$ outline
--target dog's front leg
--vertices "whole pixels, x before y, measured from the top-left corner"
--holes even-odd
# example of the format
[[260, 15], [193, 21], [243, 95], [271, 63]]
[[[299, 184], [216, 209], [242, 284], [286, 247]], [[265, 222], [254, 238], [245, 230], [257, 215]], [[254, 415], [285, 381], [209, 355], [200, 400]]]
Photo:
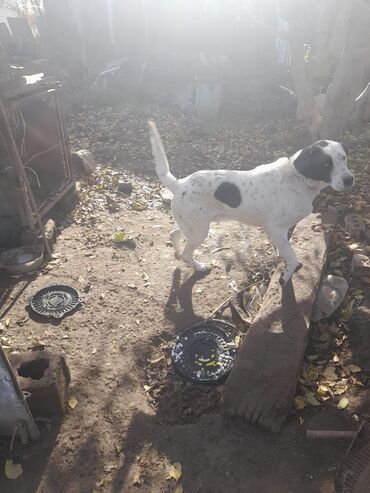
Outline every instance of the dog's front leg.
[[271, 241], [278, 250], [279, 254], [284, 260], [286, 264], [286, 269], [282, 274], [280, 278], [280, 282], [283, 286], [290, 280], [294, 272], [300, 269], [303, 264], [297, 258], [288, 240], [288, 231], [284, 229], [280, 229], [276, 227], [269, 227], [265, 228], [266, 232], [269, 237]]

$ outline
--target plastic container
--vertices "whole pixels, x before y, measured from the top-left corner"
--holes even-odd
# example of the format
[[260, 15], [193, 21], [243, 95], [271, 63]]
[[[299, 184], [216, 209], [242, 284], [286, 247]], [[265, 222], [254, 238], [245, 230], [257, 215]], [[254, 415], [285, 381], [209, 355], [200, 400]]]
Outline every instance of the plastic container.
[[312, 321], [315, 322], [328, 317], [340, 306], [347, 292], [349, 286], [347, 282], [344, 278], [332, 275], [328, 275], [323, 280], [319, 289], [315, 302], [312, 315]]

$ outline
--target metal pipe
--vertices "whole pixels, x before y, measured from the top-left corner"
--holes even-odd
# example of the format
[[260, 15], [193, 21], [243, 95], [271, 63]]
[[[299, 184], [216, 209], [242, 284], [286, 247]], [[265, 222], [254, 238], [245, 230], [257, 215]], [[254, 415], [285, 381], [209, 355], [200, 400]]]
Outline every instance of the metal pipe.
[[307, 430], [307, 439], [352, 439], [356, 437], [358, 432], [356, 431], [349, 431], [327, 430]]

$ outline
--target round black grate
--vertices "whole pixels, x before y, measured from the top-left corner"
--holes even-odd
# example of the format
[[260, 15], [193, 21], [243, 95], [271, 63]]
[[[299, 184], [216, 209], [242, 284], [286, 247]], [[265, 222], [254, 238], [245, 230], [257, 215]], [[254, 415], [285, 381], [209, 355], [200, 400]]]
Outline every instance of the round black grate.
[[231, 369], [237, 350], [234, 340], [232, 335], [224, 330], [231, 327], [229, 324], [220, 320], [210, 320], [189, 329], [177, 338], [175, 345], [172, 351], [172, 357], [174, 368], [178, 374], [192, 382], [211, 385], [217, 384], [224, 380]]
[[72, 287], [65, 285], [51, 285], [40, 290], [31, 298], [30, 305], [33, 311], [40, 315], [47, 317], [60, 318], [75, 309], [81, 302], [79, 292]]

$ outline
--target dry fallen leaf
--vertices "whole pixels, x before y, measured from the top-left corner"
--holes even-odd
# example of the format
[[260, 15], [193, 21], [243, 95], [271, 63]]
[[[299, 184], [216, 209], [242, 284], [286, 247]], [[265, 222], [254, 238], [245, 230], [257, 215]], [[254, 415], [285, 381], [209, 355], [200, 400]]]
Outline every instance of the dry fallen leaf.
[[131, 204], [131, 209], [137, 211], [142, 211], [146, 209], [146, 206], [143, 204], [136, 202], [135, 202]]
[[71, 409], [75, 409], [78, 403], [78, 400], [73, 396], [69, 398], [68, 404]]
[[125, 456], [121, 451], [119, 454], [117, 466], [118, 469], [122, 469], [124, 467], [125, 461]]
[[163, 355], [161, 356], [156, 358], [152, 360], [148, 360], [149, 363], [152, 364], [156, 364], [160, 362], [165, 359], [165, 356]]
[[141, 471], [139, 470], [135, 473], [132, 484], [138, 486], [140, 486], [142, 484], [143, 480], [141, 476]]
[[329, 392], [329, 388], [328, 387], [324, 385], [320, 385], [318, 388], [318, 393], [320, 396], [324, 396]]
[[336, 381], [338, 380], [338, 376], [332, 368], [327, 368], [323, 373], [324, 378], [325, 378], [329, 381]]
[[11, 317], [10, 317], [5, 320], [5, 324], [6, 328], [9, 328], [11, 320]]
[[351, 317], [353, 315], [354, 307], [353, 309], [354, 301], [356, 300], [352, 300], [345, 306], [347, 307], [343, 308], [341, 314], [343, 322], [344, 321], [348, 321]]
[[310, 382], [316, 382], [319, 376], [318, 369], [314, 367], [310, 367], [307, 369], [306, 376], [306, 380]]
[[175, 479], [177, 483], [179, 481], [182, 475], [182, 467], [180, 463], [176, 462], [170, 466], [169, 473], [166, 479]]
[[312, 354], [314, 355], [309, 355], [308, 358], [309, 361], [314, 361], [318, 359], [319, 355], [317, 354]]
[[363, 371], [358, 366], [354, 365], [348, 365], [343, 368], [345, 372], [346, 371], [349, 371], [351, 373], [357, 373]]
[[6, 460], [5, 465], [5, 474], [8, 479], [14, 480], [21, 476], [23, 473], [23, 469], [21, 464], [16, 464], [11, 460]]
[[347, 408], [347, 407], [349, 403], [348, 399], [344, 397], [345, 398], [342, 398], [338, 404], [338, 409], [342, 410], [346, 408]]
[[312, 392], [307, 391], [304, 398], [307, 403], [313, 406], [320, 406], [320, 402], [317, 400]]
[[294, 400], [295, 409], [300, 410], [304, 409], [305, 405], [305, 400], [303, 396], [296, 396]]
[[235, 280], [231, 280], [229, 283], [229, 287], [234, 291], [237, 292], [238, 290], [237, 282]]
[[125, 234], [121, 231], [117, 232], [114, 236], [114, 241], [118, 243], [125, 241]]
[[349, 249], [351, 250], [355, 250], [355, 249], [359, 248], [359, 244], [357, 243], [353, 243], [349, 245]]
[[341, 395], [342, 394], [348, 390], [348, 379], [343, 379], [340, 381], [336, 382], [335, 387], [334, 393], [337, 395]]

